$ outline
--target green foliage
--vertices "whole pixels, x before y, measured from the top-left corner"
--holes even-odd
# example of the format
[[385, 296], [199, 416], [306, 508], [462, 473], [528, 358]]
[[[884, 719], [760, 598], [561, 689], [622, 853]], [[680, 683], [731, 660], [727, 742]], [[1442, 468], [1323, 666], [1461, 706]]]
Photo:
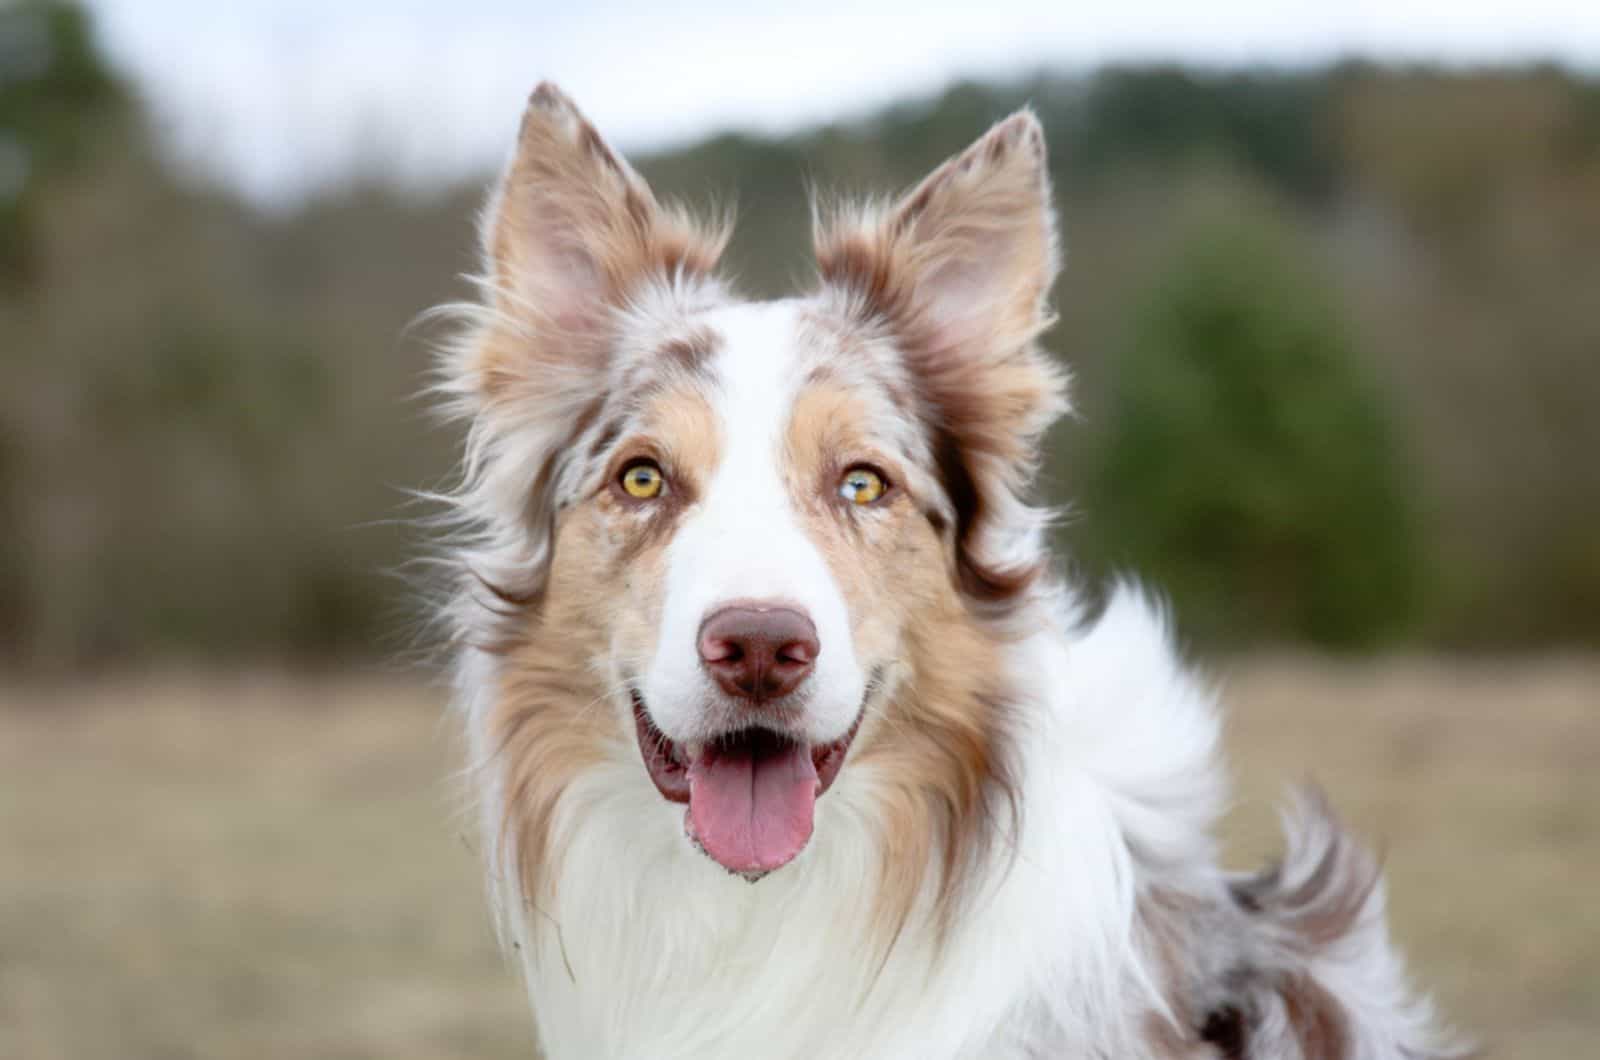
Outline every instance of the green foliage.
[[[1458, 646], [1600, 642], [1600, 308], [1600, 82], [1553, 68], [1445, 73], [1345, 65], [1322, 71], [1231, 73], [1125, 68], [1076, 79], [1045, 73], [1007, 84], [956, 83], [939, 95], [791, 138], [723, 135], [638, 163], [664, 194], [738, 204], [739, 224], [728, 261], [747, 293], [785, 294], [810, 273], [806, 190], [882, 193], [907, 186], [1013, 108], [1031, 103], [1047, 130], [1067, 249], [1053, 342], [1072, 369], [1083, 424], [1058, 431], [1047, 472], [1051, 501], [1079, 511], [1070, 541], [1095, 575], [1125, 568], [1174, 593], [1187, 631], [1235, 645], [1264, 637], [1356, 645], [1393, 635]], [[81, 7], [0, 0], [0, 178], [8, 144], [21, 145], [27, 178], [0, 208], [0, 656], [54, 665], [161, 654], [385, 651], [416, 606], [411, 589], [390, 573], [418, 551], [403, 491], [444, 479], [458, 440], [423, 413], [427, 343], [406, 326], [425, 307], [471, 294], [452, 278], [476, 267], [471, 220], [482, 186], [409, 196], [386, 190], [381, 171], [274, 215], [172, 171], [126, 90], [107, 71]], [[1263, 190], [1190, 223], [1192, 192], [1221, 171]]]
[[1209, 641], [1304, 640], [1331, 646], [1363, 646], [1402, 628], [1415, 612], [1418, 556], [1408, 487], [1383, 408], [1326, 282], [1307, 263], [1311, 250], [1267, 217], [1239, 213], [1203, 223], [1188, 236], [1133, 314], [1130, 339], [1116, 355], [1106, 436], [1083, 499], [1085, 547], [1098, 559], [1142, 573], [1171, 594], [1182, 628]]
[[0, 4], [0, 289], [21, 283], [32, 249], [29, 222], [40, 189], [46, 181], [81, 164], [96, 127], [126, 108], [126, 94], [95, 47], [86, 13], [78, 6], [41, 0]]
[[1168, 68], [1115, 68], [1098, 75], [1089, 89], [1070, 157], [1081, 170], [1109, 169], [1133, 159], [1173, 167], [1219, 154], [1284, 190], [1313, 201], [1323, 199], [1334, 189], [1338, 161], [1333, 127], [1333, 81], [1274, 73], [1203, 74], [1172, 66]]
[[428, 350], [401, 334], [415, 313], [450, 296], [451, 270], [470, 261], [471, 199], [441, 199], [423, 210], [382, 189], [351, 188], [291, 215], [265, 218], [229, 197], [183, 185], [149, 149], [149, 132], [131, 112], [121, 125], [95, 121], [79, 164], [61, 170], [35, 193], [31, 227], [41, 252], [20, 295], [0, 296], [6, 379], [0, 406], [0, 653], [49, 667], [160, 655], [293, 653], [307, 656], [379, 651], [403, 637], [412, 601], [397, 572], [418, 547], [399, 526], [407, 488], [439, 481], [450, 461], [451, 439], [431, 426], [418, 401]]

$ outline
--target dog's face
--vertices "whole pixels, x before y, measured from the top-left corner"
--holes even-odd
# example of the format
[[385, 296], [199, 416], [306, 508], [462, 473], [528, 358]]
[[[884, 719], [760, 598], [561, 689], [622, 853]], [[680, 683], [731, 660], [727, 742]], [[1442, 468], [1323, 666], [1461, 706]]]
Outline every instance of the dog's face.
[[788, 864], [812, 838], [814, 805], [852, 761], [875, 752], [909, 770], [961, 769], [985, 730], [982, 689], [918, 718], [897, 691], [956, 683], [955, 671], [984, 665], [978, 616], [1017, 600], [1037, 572], [1037, 515], [1016, 497], [1031, 471], [1037, 437], [1060, 408], [1060, 379], [1034, 345], [1056, 261], [1041, 136], [1030, 115], [1009, 118], [886, 212], [843, 214], [819, 235], [820, 289], [803, 298], [759, 304], [732, 298], [711, 274], [722, 242], [662, 205], [558, 92], [544, 87], [532, 98], [515, 156], [486, 221], [493, 301], [456, 372], [476, 416], [470, 462], [494, 545], [475, 574], [511, 606], [494, 631], [505, 684], [496, 717], [511, 776], [512, 814], [527, 845], [548, 822], [564, 776], [625, 749], [662, 798], [684, 805], [687, 836], [726, 869], [754, 878]]
[[811, 834], [813, 800], [833, 784], [873, 695], [886, 695], [902, 655], [907, 613], [897, 594], [917, 595], [920, 606], [958, 606], [944, 571], [938, 527], [944, 519], [926, 445], [905, 411], [895, 408], [887, 387], [841, 365], [843, 338], [813, 305], [778, 303], [717, 307], [683, 321], [700, 345], [697, 358], [644, 385], [634, 411], [624, 416], [556, 537], [554, 569], [594, 548], [614, 557], [593, 571], [589, 588], [609, 609], [608, 682], [627, 691], [635, 735], [647, 772], [665, 798], [688, 802], [688, 831], [709, 855], [731, 870], [754, 875], [779, 867], [799, 852]]

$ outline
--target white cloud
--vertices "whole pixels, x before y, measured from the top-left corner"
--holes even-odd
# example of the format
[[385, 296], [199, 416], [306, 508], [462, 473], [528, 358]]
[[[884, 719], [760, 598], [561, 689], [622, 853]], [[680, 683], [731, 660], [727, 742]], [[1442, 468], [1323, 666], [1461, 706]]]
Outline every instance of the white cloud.
[[1552, 57], [1587, 66], [1600, 65], [1600, 5], [1588, 0], [1529, 0], [1516, 4], [1345, 0], [1314, 5], [1251, 0], [1074, 5], [1060, 0], [981, 0], [975, 3], [817, 0], [789, 11], [754, 0], [691, 0], [682, 3], [404, 2], [397, 0], [95, 0], [109, 48], [144, 86], [184, 157], [224, 176], [264, 202], [291, 199], [377, 153], [405, 178], [422, 182], [473, 175], [495, 164], [507, 148], [525, 94], [540, 77], [559, 80], [608, 136], [628, 148], [660, 146], [723, 127], [786, 130], [937, 88], [955, 75], [1008, 76], [1047, 66], [1080, 71], [1110, 60], [1169, 58], [1211, 64], [1251, 62], [1302, 63], [1353, 53], [1382, 57], [1482, 61]]

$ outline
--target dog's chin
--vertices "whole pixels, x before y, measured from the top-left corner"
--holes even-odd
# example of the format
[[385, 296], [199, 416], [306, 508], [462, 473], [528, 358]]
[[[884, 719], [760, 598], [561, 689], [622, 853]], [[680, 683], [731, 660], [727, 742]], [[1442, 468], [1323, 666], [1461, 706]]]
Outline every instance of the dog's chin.
[[725, 732], [705, 741], [679, 743], [668, 738], [655, 724], [640, 693], [632, 693], [636, 738], [650, 778], [665, 799], [686, 805], [685, 830], [692, 843], [722, 867], [753, 882], [792, 861], [807, 846], [813, 830], [815, 802], [837, 779], [860, 723], [860, 714], [842, 738], [816, 745], [774, 727], [755, 725]]

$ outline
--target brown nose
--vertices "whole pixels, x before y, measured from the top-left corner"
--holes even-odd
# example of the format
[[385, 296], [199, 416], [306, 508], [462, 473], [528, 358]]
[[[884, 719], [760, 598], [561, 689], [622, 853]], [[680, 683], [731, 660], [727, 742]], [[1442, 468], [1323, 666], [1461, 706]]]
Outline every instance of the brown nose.
[[704, 666], [726, 693], [756, 703], [784, 696], [799, 686], [812, 670], [820, 647], [813, 622], [801, 611], [784, 605], [738, 604], [721, 608], [707, 617], [699, 631], [698, 648]]

